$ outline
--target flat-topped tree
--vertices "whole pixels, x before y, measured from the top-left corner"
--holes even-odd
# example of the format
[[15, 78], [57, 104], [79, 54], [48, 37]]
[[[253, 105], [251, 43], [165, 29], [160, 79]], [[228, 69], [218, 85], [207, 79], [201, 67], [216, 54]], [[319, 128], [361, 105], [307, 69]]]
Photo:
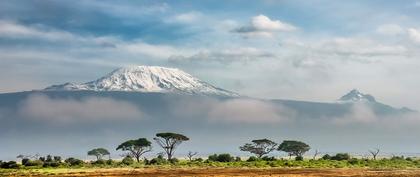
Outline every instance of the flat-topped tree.
[[96, 148], [94, 149], [93, 149], [87, 152], [89, 153], [86, 153], [90, 156], [95, 156], [97, 160], [101, 160], [103, 156], [108, 155], [110, 155], [110, 153], [107, 149], [103, 148]]
[[255, 140], [252, 140], [252, 143], [247, 143], [239, 148], [242, 151], [247, 151], [251, 153], [256, 154], [258, 158], [260, 158], [265, 155], [268, 154], [274, 150], [275, 150], [278, 144], [270, 140], [266, 139], [259, 139]]
[[285, 140], [279, 145], [278, 149], [279, 151], [283, 151], [289, 154], [289, 157], [293, 156], [300, 157], [298, 158], [303, 157], [303, 154], [310, 150], [310, 146], [305, 143], [300, 141], [290, 140]]
[[167, 155], [168, 160], [171, 160], [178, 145], [179, 146], [183, 141], [187, 141], [190, 139], [184, 135], [175, 133], [167, 132], [165, 133], [157, 133], [155, 138], [153, 139], [155, 140], [157, 144], [163, 148]]
[[128, 151], [130, 156], [136, 158], [137, 162], [139, 162], [142, 155], [147, 152], [150, 152], [152, 148], [151, 146], [151, 142], [149, 141], [145, 138], [140, 138], [136, 140], [129, 140], [119, 145], [116, 149], [117, 150]]

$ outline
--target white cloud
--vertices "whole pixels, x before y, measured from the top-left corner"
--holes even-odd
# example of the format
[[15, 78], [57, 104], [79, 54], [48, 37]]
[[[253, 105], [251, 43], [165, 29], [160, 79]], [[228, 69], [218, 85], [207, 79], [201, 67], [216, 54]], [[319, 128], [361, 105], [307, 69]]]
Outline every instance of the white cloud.
[[409, 28], [408, 30], [409, 38], [413, 41], [417, 43], [420, 43], [420, 30], [413, 28]]
[[267, 51], [264, 51], [256, 48], [250, 47], [239, 47], [241, 48], [236, 48], [217, 50], [204, 50], [200, 52], [190, 56], [185, 56], [175, 55], [171, 56], [168, 60], [175, 63], [192, 62], [214, 62], [223, 63], [242, 62], [255, 61], [267, 58], [274, 58], [275, 56], [274, 54]]
[[376, 32], [380, 33], [378, 34], [389, 35], [400, 35], [405, 33], [405, 30], [400, 26], [396, 24], [385, 24], [380, 26], [376, 29]]
[[290, 24], [276, 20], [272, 20], [268, 17], [264, 15], [259, 15], [257, 16], [252, 17], [250, 24], [236, 29], [237, 30], [233, 30], [238, 33], [243, 34], [249, 37], [257, 36], [264, 37], [271, 37], [277, 32], [287, 32], [294, 31], [298, 28]]
[[214, 105], [211, 109], [208, 114], [210, 121], [221, 122], [246, 123], [277, 123], [282, 122], [289, 121], [293, 118], [295, 113], [291, 110], [286, 108], [279, 105], [274, 105], [268, 102], [250, 99], [236, 99], [232, 100], [223, 101], [219, 103]]
[[85, 98], [81, 100], [58, 98], [51, 98], [45, 95], [32, 95], [22, 102], [22, 104], [18, 112], [23, 117], [35, 120], [41, 120], [64, 123], [70, 122], [91, 121], [117, 121], [130, 120], [143, 119], [144, 115], [136, 106], [128, 102], [115, 100], [110, 98], [103, 98], [95, 97]]
[[376, 115], [372, 109], [369, 106], [362, 102], [357, 102], [359, 103], [354, 103], [352, 106], [350, 113], [342, 117], [333, 119], [333, 123], [340, 124], [346, 124], [359, 123], [368, 124], [379, 121], [378, 117]]
[[190, 12], [189, 12], [176, 15], [169, 21], [171, 21], [183, 23], [190, 23], [197, 22], [202, 16], [202, 14], [198, 12], [194, 11]]

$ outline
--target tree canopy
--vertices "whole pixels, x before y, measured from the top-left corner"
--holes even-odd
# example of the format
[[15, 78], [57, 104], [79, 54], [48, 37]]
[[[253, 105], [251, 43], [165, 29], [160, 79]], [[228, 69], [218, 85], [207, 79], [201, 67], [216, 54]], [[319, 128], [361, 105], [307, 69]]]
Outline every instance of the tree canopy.
[[171, 160], [175, 151], [175, 150], [183, 141], [187, 141], [190, 139], [184, 135], [175, 133], [167, 132], [164, 133], [157, 133], [155, 138], [154, 139], [157, 143], [158, 144], [163, 148], [167, 155], [168, 160]]
[[279, 145], [278, 150], [281, 151], [287, 152], [289, 155], [290, 156], [296, 156], [300, 157], [303, 156], [304, 153], [310, 150], [310, 146], [305, 143], [300, 141], [290, 140], [285, 140]]
[[98, 159], [97, 160], [103, 159], [101, 158], [106, 155], [110, 155], [109, 151], [107, 149], [103, 148], [97, 148], [93, 149], [87, 152], [89, 153], [86, 153], [90, 156], [94, 156]]
[[274, 150], [275, 150], [278, 144], [270, 140], [266, 139], [256, 139], [258, 140], [254, 140], [250, 141], [253, 143], [247, 143], [239, 148], [242, 151], [247, 151], [251, 153], [255, 154], [260, 158], [265, 155], [268, 154]]
[[128, 151], [130, 156], [136, 158], [137, 162], [139, 162], [142, 155], [147, 152], [150, 152], [152, 147], [151, 146], [151, 142], [149, 141], [145, 138], [140, 138], [136, 140], [129, 140], [125, 142], [124, 142], [117, 147], [116, 150]]

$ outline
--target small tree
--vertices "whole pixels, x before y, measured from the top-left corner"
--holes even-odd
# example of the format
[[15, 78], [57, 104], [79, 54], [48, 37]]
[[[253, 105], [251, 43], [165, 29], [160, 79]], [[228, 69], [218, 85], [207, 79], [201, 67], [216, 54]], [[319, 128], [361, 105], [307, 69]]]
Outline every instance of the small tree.
[[278, 150], [281, 151], [288, 153], [290, 159], [292, 155], [293, 156], [302, 157], [304, 153], [310, 150], [310, 146], [303, 142], [291, 140], [285, 140], [279, 145]]
[[260, 158], [265, 155], [268, 154], [274, 150], [275, 150], [278, 144], [270, 140], [266, 139], [260, 139], [256, 140], [252, 140], [252, 143], [247, 143], [239, 148], [242, 151], [247, 151], [251, 153], [256, 154], [258, 158]]
[[190, 162], [191, 161], [192, 161], [194, 156], [198, 154], [198, 152], [195, 152], [189, 151], [187, 155], [187, 156]]
[[316, 158], [320, 153], [317, 148], [314, 152], [313, 159], [314, 160], [316, 160]]
[[377, 147], [376, 149], [372, 150], [369, 150], [369, 153], [373, 156], [373, 160], [376, 160], [376, 158], [380, 151]]
[[96, 148], [94, 149], [93, 149], [87, 152], [89, 153], [86, 153], [90, 156], [95, 156], [97, 160], [101, 160], [103, 156], [108, 155], [110, 155], [109, 151], [107, 149], [103, 148]]
[[179, 146], [183, 141], [187, 141], [190, 139], [184, 135], [175, 133], [165, 132], [167, 133], [157, 133], [155, 138], [154, 139], [159, 146], [163, 148], [167, 155], [168, 160], [171, 160], [178, 145]]
[[149, 141], [145, 138], [140, 138], [136, 140], [129, 140], [119, 145], [116, 149], [117, 150], [128, 151], [130, 156], [136, 158], [137, 162], [140, 162], [140, 158], [144, 153], [152, 151], [151, 150], [151, 142]]

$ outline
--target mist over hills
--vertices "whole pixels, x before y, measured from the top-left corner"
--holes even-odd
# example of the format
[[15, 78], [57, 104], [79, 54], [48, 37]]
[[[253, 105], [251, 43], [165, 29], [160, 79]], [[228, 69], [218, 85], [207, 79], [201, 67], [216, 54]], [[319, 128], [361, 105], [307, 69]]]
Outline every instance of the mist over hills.
[[[402, 135], [411, 131], [411, 126], [417, 125], [417, 112], [408, 108], [396, 108], [379, 102], [371, 95], [362, 93], [355, 89], [328, 103], [275, 99], [271, 100], [252, 98], [219, 88], [196, 78], [178, 69], [159, 67], [137, 66], [136, 67], [120, 68], [97, 80], [83, 84], [69, 83], [51, 86], [43, 90], [0, 94], [0, 137], [5, 146], [0, 153], [0, 157], [11, 158], [20, 153], [61, 153], [65, 151], [70, 155], [85, 154], [86, 149], [99, 146], [115, 149], [115, 145], [128, 138], [143, 137], [152, 138], [157, 131], [173, 131], [183, 133], [191, 137], [191, 141], [185, 144], [185, 151], [194, 150], [204, 153], [209, 152], [238, 152], [237, 146], [253, 138], [264, 137], [279, 141], [283, 138], [294, 138], [308, 141], [312, 146], [328, 151], [337, 151], [342, 149], [330, 140], [342, 141], [347, 138], [353, 138], [355, 142], [340, 142], [345, 145], [343, 150], [358, 151], [378, 145], [389, 145], [390, 150], [398, 150], [399, 146], [386, 144], [387, 140], [398, 139]], [[394, 134], [387, 128], [395, 126], [395, 122], [403, 123], [405, 130]], [[385, 140], [370, 141], [378, 135], [390, 134]], [[214, 147], [216, 143], [224, 146]]]

